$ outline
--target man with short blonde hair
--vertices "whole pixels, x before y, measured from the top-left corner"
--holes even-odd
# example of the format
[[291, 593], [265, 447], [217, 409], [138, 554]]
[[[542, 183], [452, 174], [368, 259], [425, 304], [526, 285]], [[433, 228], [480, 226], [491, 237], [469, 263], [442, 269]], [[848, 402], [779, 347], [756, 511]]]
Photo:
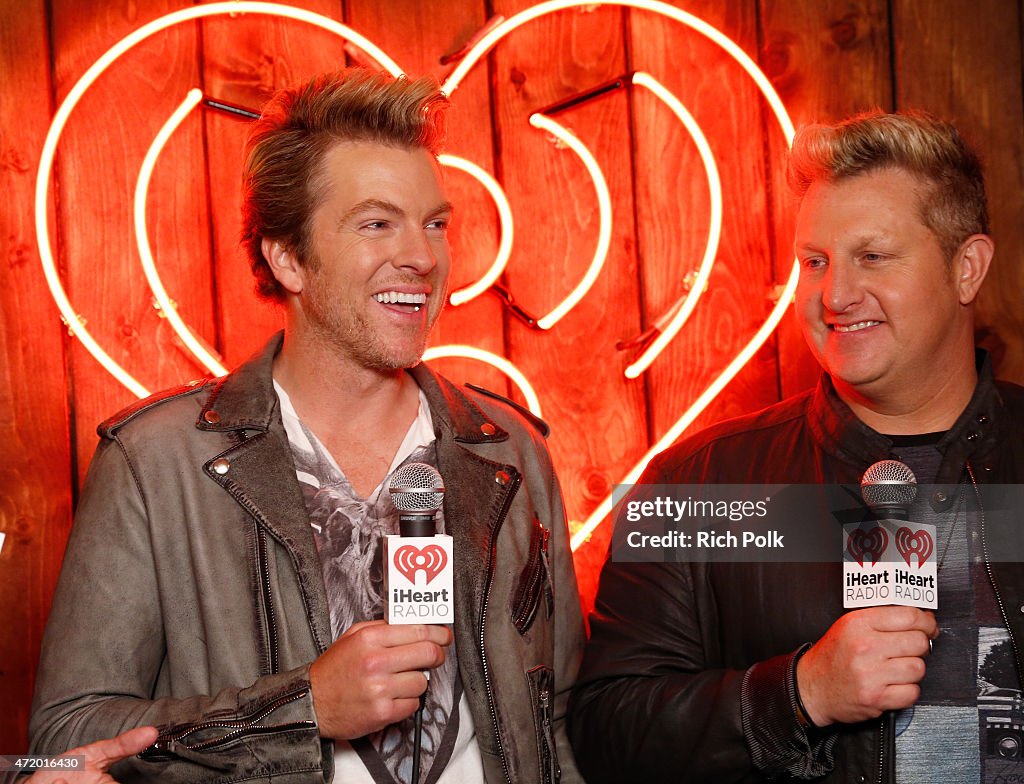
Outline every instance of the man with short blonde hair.
[[[1001, 736], [982, 710], [1000, 700], [1010, 727], [1020, 706], [1020, 641], [1024, 634], [1024, 571], [1005, 546], [1019, 537], [1006, 519], [986, 515], [982, 486], [1024, 479], [1024, 388], [993, 380], [988, 357], [974, 347], [974, 306], [993, 255], [979, 162], [953, 127], [924, 114], [872, 114], [834, 125], [805, 128], [794, 139], [789, 176], [801, 200], [794, 243], [801, 272], [794, 305], [802, 330], [824, 373], [818, 387], [760, 412], [718, 424], [671, 448], [650, 462], [642, 485], [858, 484], [868, 466], [893, 457], [911, 466], [921, 486], [939, 486], [911, 506], [911, 520], [936, 525], [939, 557], [938, 611], [891, 605], [843, 611], [841, 552], [829, 563], [727, 562], [619, 563], [611, 557], [604, 566], [584, 662], [570, 708], [570, 732], [582, 771], [591, 782], [821, 781], [826, 782], [999, 781], [1024, 775], [1011, 731]], [[814, 519], [805, 526], [833, 526], [836, 520]]]

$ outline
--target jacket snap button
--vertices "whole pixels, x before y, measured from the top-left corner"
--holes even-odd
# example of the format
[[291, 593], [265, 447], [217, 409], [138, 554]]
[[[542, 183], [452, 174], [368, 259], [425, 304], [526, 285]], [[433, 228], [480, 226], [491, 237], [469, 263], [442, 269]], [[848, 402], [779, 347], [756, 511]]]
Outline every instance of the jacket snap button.
[[204, 413], [203, 418], [207, 423], [211, 424], [215, 424], [219, 423], [221, 418], [217, 412], [213, 410], [209, 410]]
[[218, 458], [213, 462], [211, 466], [215, 473], [222, 475], [226, 474], [230, 467], [230, 461], [225, 458]]
[[976, 419], [977, 423], [983, 425], [988, 422], [988, 417], [984, 414], [979, 414]]
[[974, 441], [978, 439], [981, 435], [976, 431], [970, 431], [966, 436], [967, 441]]
[[492, 436], [495, 434], [496, 430], [494, 425], [488, 422], [481, 425], [480, 429], [483, 434], [487, 436]]
[[510, 476], [507, 472], [503, 471], [498, 471], [495, 476], [495, 481], [500, 485], [507, 485], [510, 480]]
[[934, 493], [933, 498], [936, 503], [941, 504], [945, 502], [948, 498], [947, 494], [941, 490]]

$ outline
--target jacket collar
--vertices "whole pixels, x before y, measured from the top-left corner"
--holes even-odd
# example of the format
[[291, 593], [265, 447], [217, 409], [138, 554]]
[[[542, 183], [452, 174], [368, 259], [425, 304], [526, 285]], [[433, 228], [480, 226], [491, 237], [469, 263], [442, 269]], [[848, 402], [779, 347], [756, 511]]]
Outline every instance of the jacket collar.
[[427, 367], [424, 363], [420, 363], [409, 371], [427, 398], [435, 424], [435, 429], [440, 426], [447, 430], [455, 440], [464, 443], [489, 443], [508, 440], [508, 433], [492, 420], [471, 400], [453, 384]]
[[[255, 430], [258, 435], [242, 439], [220, 457], [229, 459], [231, 468], [223, 475], [207, 467], [207, 473], [250, 511], [292, 555], [309, 611], [311, 631], [321, 652], [330, 642], [329, 610], [319, 560], [303, 500], [296, 482], [272, 378], [272, 363], [284, 340], [279, 332], [259, 353], [213, 386], [195, 425], [202, 430], [223, 432]], [[502, 517], [518, 487], [517, 469], [479, 456], [459, 445], [506, 441], [510, 436], [450, 382], [420, 364], [410, 371], [428, 399], [438, 443], [438, 461], [443, 474], [460, 477], [445, 496], [445, 521], [463, 553], [456, 576], [456, 588], [466, 600], [459, 603], [460, 623], [464, 629], [480, 628], [487, 580], [493, 565], [488, 562], [492, 548], [485, 543], [495, 541]], [[474, 669], [473, 683], [482, 682], [483, 675], [471, 654], [475, 636], [465, 634], [459, 653]]]
[[[478, 638], [470, 630], [482, 629], [488, 587], [493, 570], [493, 548], [504, 517], [521, 481], [517, 468], [480, 456], [464, 445], [506, 441], [510, 436], [459, 389], [421, 363], [409, 371], [428, 400], [437, 440], [438, 466], [444, 476], [457, 476], [459, 481], [450, 483], [444, 502], [446, 528], [454, 536], [461, 555], [456, 563], [455, 586], [460, 599], [457, 606], [460, 671], [466, 688], [483, 688], [485, 677], [476, 647]], [[297, 486], [291, 461], [285, 458], [288, 448], [272, 379], [272, 363], [283, 342], [283, 333], [276, 334], [262, 351], [215, 385], [200, 413], [197, 427], [206, 430], [254, 429], [267, 435], [247, 439], [231, 459], [248, 461], [243, 471], [232, 470], [233, 484], [227, 490], [237, 497], [243, 496], [267, 529], [292, 553], [309, 611], [311, 630], [321, 651], [330, 643], [329, 605], [323, 583], [319, 560], [305, 507]]]
[[[1003, 401], [992, 375], [990, 356], [983, 350], [977, 349], [978, 382], [971, 399], [952, 427], [943, 436], [936, 447], [944, 454], [937, 482], [956, 481], [966, 460], [984, 458], [996, 447], [999, 422], [1003, 412]], [[813, 395], [807, 414], [808, 424], [815, 439], [824, 450], [862, 469], [875, 462], [892, 456], [892, 440], [865, 425], [839, 397], [828, 374], [823, 374]]]
[[277, 397], [273, 387], [272, 364], [283, 343], [283, 332], [278, 332], [263, 348], [230, 374], [218, 380], [199, 413], [196, 425], [200, 430], [225, 431], [252, 429], [265, 432], [269, 430], [277, 404]]
[[[259, 352], [233, 372], [217, 382], [201, 410], [196, 424], [201, 430], [224, 431], [251, 429], [261, 431], [269, 431], [277, 404], [277, 397], [273, 389], [272, 364], [283, 343], [284, 332], [279, 332]], [[464, 443], [490, 443], [508, 440], [508, 433], [490, 418], [471, 400], [453, 384], [420, 363], [409, 371], [428, 399], [435, 428], [441, 428], [455, 440]]]

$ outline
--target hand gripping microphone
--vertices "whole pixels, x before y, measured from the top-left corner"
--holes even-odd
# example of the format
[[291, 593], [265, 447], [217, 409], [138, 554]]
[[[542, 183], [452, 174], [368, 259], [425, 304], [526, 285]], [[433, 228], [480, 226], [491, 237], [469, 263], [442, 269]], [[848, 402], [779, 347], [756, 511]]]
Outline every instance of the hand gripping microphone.
[[436, 533], [435, 515], [441, 507], [445, 488], [441, 476], [434, 467], [423, 463], [409, 463], [399, 468], [392, 477], [389, 489], [393, 504], [399, 512], [399, 536], [386, 536], [384, 550], [385, 572], [386, 621], [393, 624], [435, 623], [446, 624], [453, 622], [453, 546], [451, 536]]
[[899, 605], [937, 609], [937, 568], [935, 554], [935, 526], [908, 521], [908, 510], [916, 497], [918, 489], [913, 471], [905, 464], [896, 460], [882, 460], [869, 467], [861, 480], [862, 499], [875, 515], [875, 520], [844, 525], [844, 608], [854, 608], [887, 605]]

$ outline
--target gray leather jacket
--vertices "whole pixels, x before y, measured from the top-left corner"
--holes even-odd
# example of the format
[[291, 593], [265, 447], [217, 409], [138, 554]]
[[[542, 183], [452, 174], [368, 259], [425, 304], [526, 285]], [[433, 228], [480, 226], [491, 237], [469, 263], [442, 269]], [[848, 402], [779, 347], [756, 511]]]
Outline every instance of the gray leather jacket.
[[[142, 401], [100, 426], [101, 440], [83, 490], [45, 634], [30, 727], [31, 747], [35, 753], [54, 753], [140, 725], [156, 724], [162, 732], [154, 748], [113, 768], [121, 780], [318, 782], [331, 779], [333, 744], [319, 735], [309, 687], [308, 665], [331, 644], [327, 602], [317, 553], [272, 385], [270, 364], [280, 344], [279, 335], [262, 353], [223, 380], [200, 383]], [[430, 402], [440, 470], [446, 481], [445, 520], [456, 546], [456, 646], [462, 680], [476, 728], [487, 782], [548, 782], [578, 778], [562, 731], [566, 698], [576, 674], [584, 632], [561, 498], [543, 440], [509, 404], [454, 386], [421, 365], [411, 371]]]

